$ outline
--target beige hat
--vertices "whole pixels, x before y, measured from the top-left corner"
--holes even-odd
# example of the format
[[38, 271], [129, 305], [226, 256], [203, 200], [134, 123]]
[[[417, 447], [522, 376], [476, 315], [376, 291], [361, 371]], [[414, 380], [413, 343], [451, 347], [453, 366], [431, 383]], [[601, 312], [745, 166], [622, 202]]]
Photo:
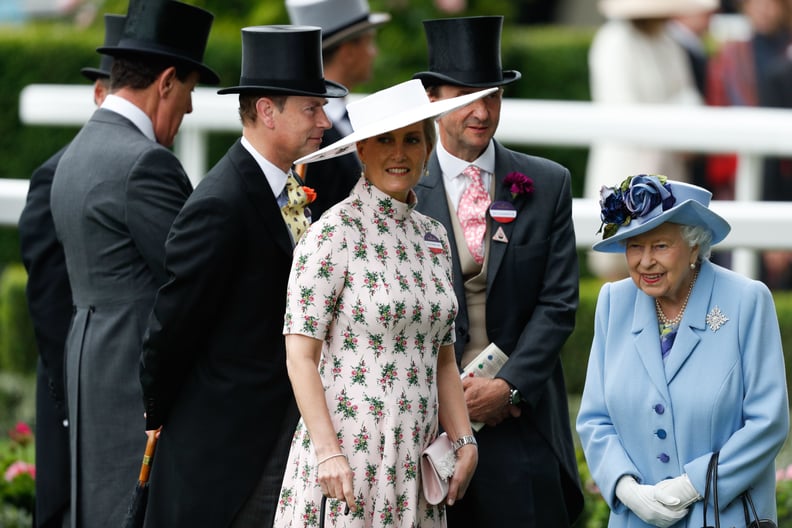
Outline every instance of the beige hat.
[[600, 0], [599, 5], [600, 12], [608, 18], [619, 19], [660, 18], [698, 13], [718, 9], [718, 0]]

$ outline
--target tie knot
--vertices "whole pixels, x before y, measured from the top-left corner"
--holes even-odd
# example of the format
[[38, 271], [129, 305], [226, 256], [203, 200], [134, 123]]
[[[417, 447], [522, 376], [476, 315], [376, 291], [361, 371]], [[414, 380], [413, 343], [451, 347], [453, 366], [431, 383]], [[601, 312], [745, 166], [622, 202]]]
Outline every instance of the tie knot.
[[288, 200], [287, 204], [292, 207], [305, 207], [308, 203], [307, 195], [300, 184], [291, 172], [290, 172], [287, 177], [285, 189]]
[[469, 177], [474, 180], [481, 178], [481, 169], [475, 165], [469, 165], [464, 169], [463, 174]]

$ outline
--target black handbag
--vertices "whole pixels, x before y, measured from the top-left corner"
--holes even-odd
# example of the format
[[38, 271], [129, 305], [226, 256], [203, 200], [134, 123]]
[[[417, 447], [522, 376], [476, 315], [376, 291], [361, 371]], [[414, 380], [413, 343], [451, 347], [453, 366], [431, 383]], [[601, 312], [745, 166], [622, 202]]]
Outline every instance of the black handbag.
[[[707, 471], [706, 480], [706, 485], [703, 508], [703, 528], [720, 528], [718, 497], [717, 486], [717, 469], [719, 453], [715, 452], [710, 459]], [[742, 503], [745, 517], [746, 528], [778, 528], [774, 521], [767, 519], [760, 519], [758, 515], [751, 497], [750, 492], [747, 490], [740, 495]], [[714, 508], [714, 527], [708, 525], [707, 518], [707, 512], [711, 491]]]

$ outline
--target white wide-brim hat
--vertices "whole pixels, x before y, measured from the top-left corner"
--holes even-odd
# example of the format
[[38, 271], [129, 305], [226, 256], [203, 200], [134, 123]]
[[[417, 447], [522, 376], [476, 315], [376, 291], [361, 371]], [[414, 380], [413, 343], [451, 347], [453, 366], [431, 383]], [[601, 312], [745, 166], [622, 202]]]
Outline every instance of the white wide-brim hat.
[[660, 18], [700, 13], [718, 9], [719, 5], [717, 0], [600, 0], [599, 5], [599, 11], [608, 18], [621, 19]]
[[[654, 207], [632, 215], [628, 223], [619, 225], [610, 224], [617, 230], [609, 236], [606, 224], [605, 229], [605, 239], [592, 245], [594, 250], [607, 253], [621, 253], [625, 251], [625, 241], [630, 238], [647, 232], [665, 223], [672, 223], [707, 228], [712, 234], [711, 244], [714, 245], [725, 238], [731, 230], [729, 223], [716, 213], [709, 209], [712, 193], [701, 187], [678, 181], [666, 180], [663, 185], [658, 175], [639, 175], [632, 177], [629, 188], [634, 189], [638, 184], [645, 187], [649, 193], [654, 193], [661, 185], [674, 199], [659, 203]], [[600, 194], [603, 198], [600, 202], [603, 223], [608, 224], [609, 220], [605, 211], [609, 204], [604, 203], [604, 197], [607, 193], [618, 203], [624, 204], [623, 199], [612, 193], [614, 191], [619, 192], [619, 186], [624, 190], [625, 182], [621, 185], [613, 188], [604, 187]], [[640, 199], [647, 198], [645, 193]], [[609, 206], [613, 208], [613, 201]]]
[[352, 151], [356, 148], [355, 144], [359, 141], [410, 125], [425, 119], [436, 117], [457, 109], [496, 91], [497, 86], [457, 97], [431, 102], [420, 80], [412, 79], [369, 95], [348, 105], [347, 109], [353, 132], [338, 141], [298, 160], [294, 164], [309, 163], [339, 156]]

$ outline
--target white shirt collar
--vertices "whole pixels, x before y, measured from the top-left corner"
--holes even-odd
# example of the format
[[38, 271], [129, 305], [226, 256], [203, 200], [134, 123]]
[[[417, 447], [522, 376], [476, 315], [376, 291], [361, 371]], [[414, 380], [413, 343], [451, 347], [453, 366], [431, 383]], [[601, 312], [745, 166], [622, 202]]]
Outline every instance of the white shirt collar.
[[122, 97], [112, 94], [108, 94], [101, 106], [101, 108], [109, 110], [121, 115], [129, 120], [149, 139], [156, 142], [156, 138], [151, 119], [140, 108], [130, 101]]
[[276, 200], [282, 193], [286, 183], [287, 175], [279, 168], [270, 162], [256, 150], [250, 142], [243, 135], [241, 139], [241, 144], [251, 155], [259, 166], [268, 182]]
[[437, 154], [439, 163], [444, 176], [453, 178], [461, 175], [463, 170], [470, 165], [475, 165], [484, 171], [490, 174], [494, 174], [495, 166], [495, 151], [492, 139], [488, 146], [482, 154], [474, 162], [469, 162], [456, 157], [449, 153], [439, 140], [437, 144]]
[[478, 159], [471, 163], [453, 156], [444, 147], [441, 141], [437, 141], [436, 151], [448, 199], [456, 210], [460, 199], [468, 184], [468, 179], [461, 174], [470, 164], [475, 165], [481, 169], [482, 182], [485, 189], [490, 189], [495, 169], [495, 153], [494, 142], [491, 140], [488, 146]]

